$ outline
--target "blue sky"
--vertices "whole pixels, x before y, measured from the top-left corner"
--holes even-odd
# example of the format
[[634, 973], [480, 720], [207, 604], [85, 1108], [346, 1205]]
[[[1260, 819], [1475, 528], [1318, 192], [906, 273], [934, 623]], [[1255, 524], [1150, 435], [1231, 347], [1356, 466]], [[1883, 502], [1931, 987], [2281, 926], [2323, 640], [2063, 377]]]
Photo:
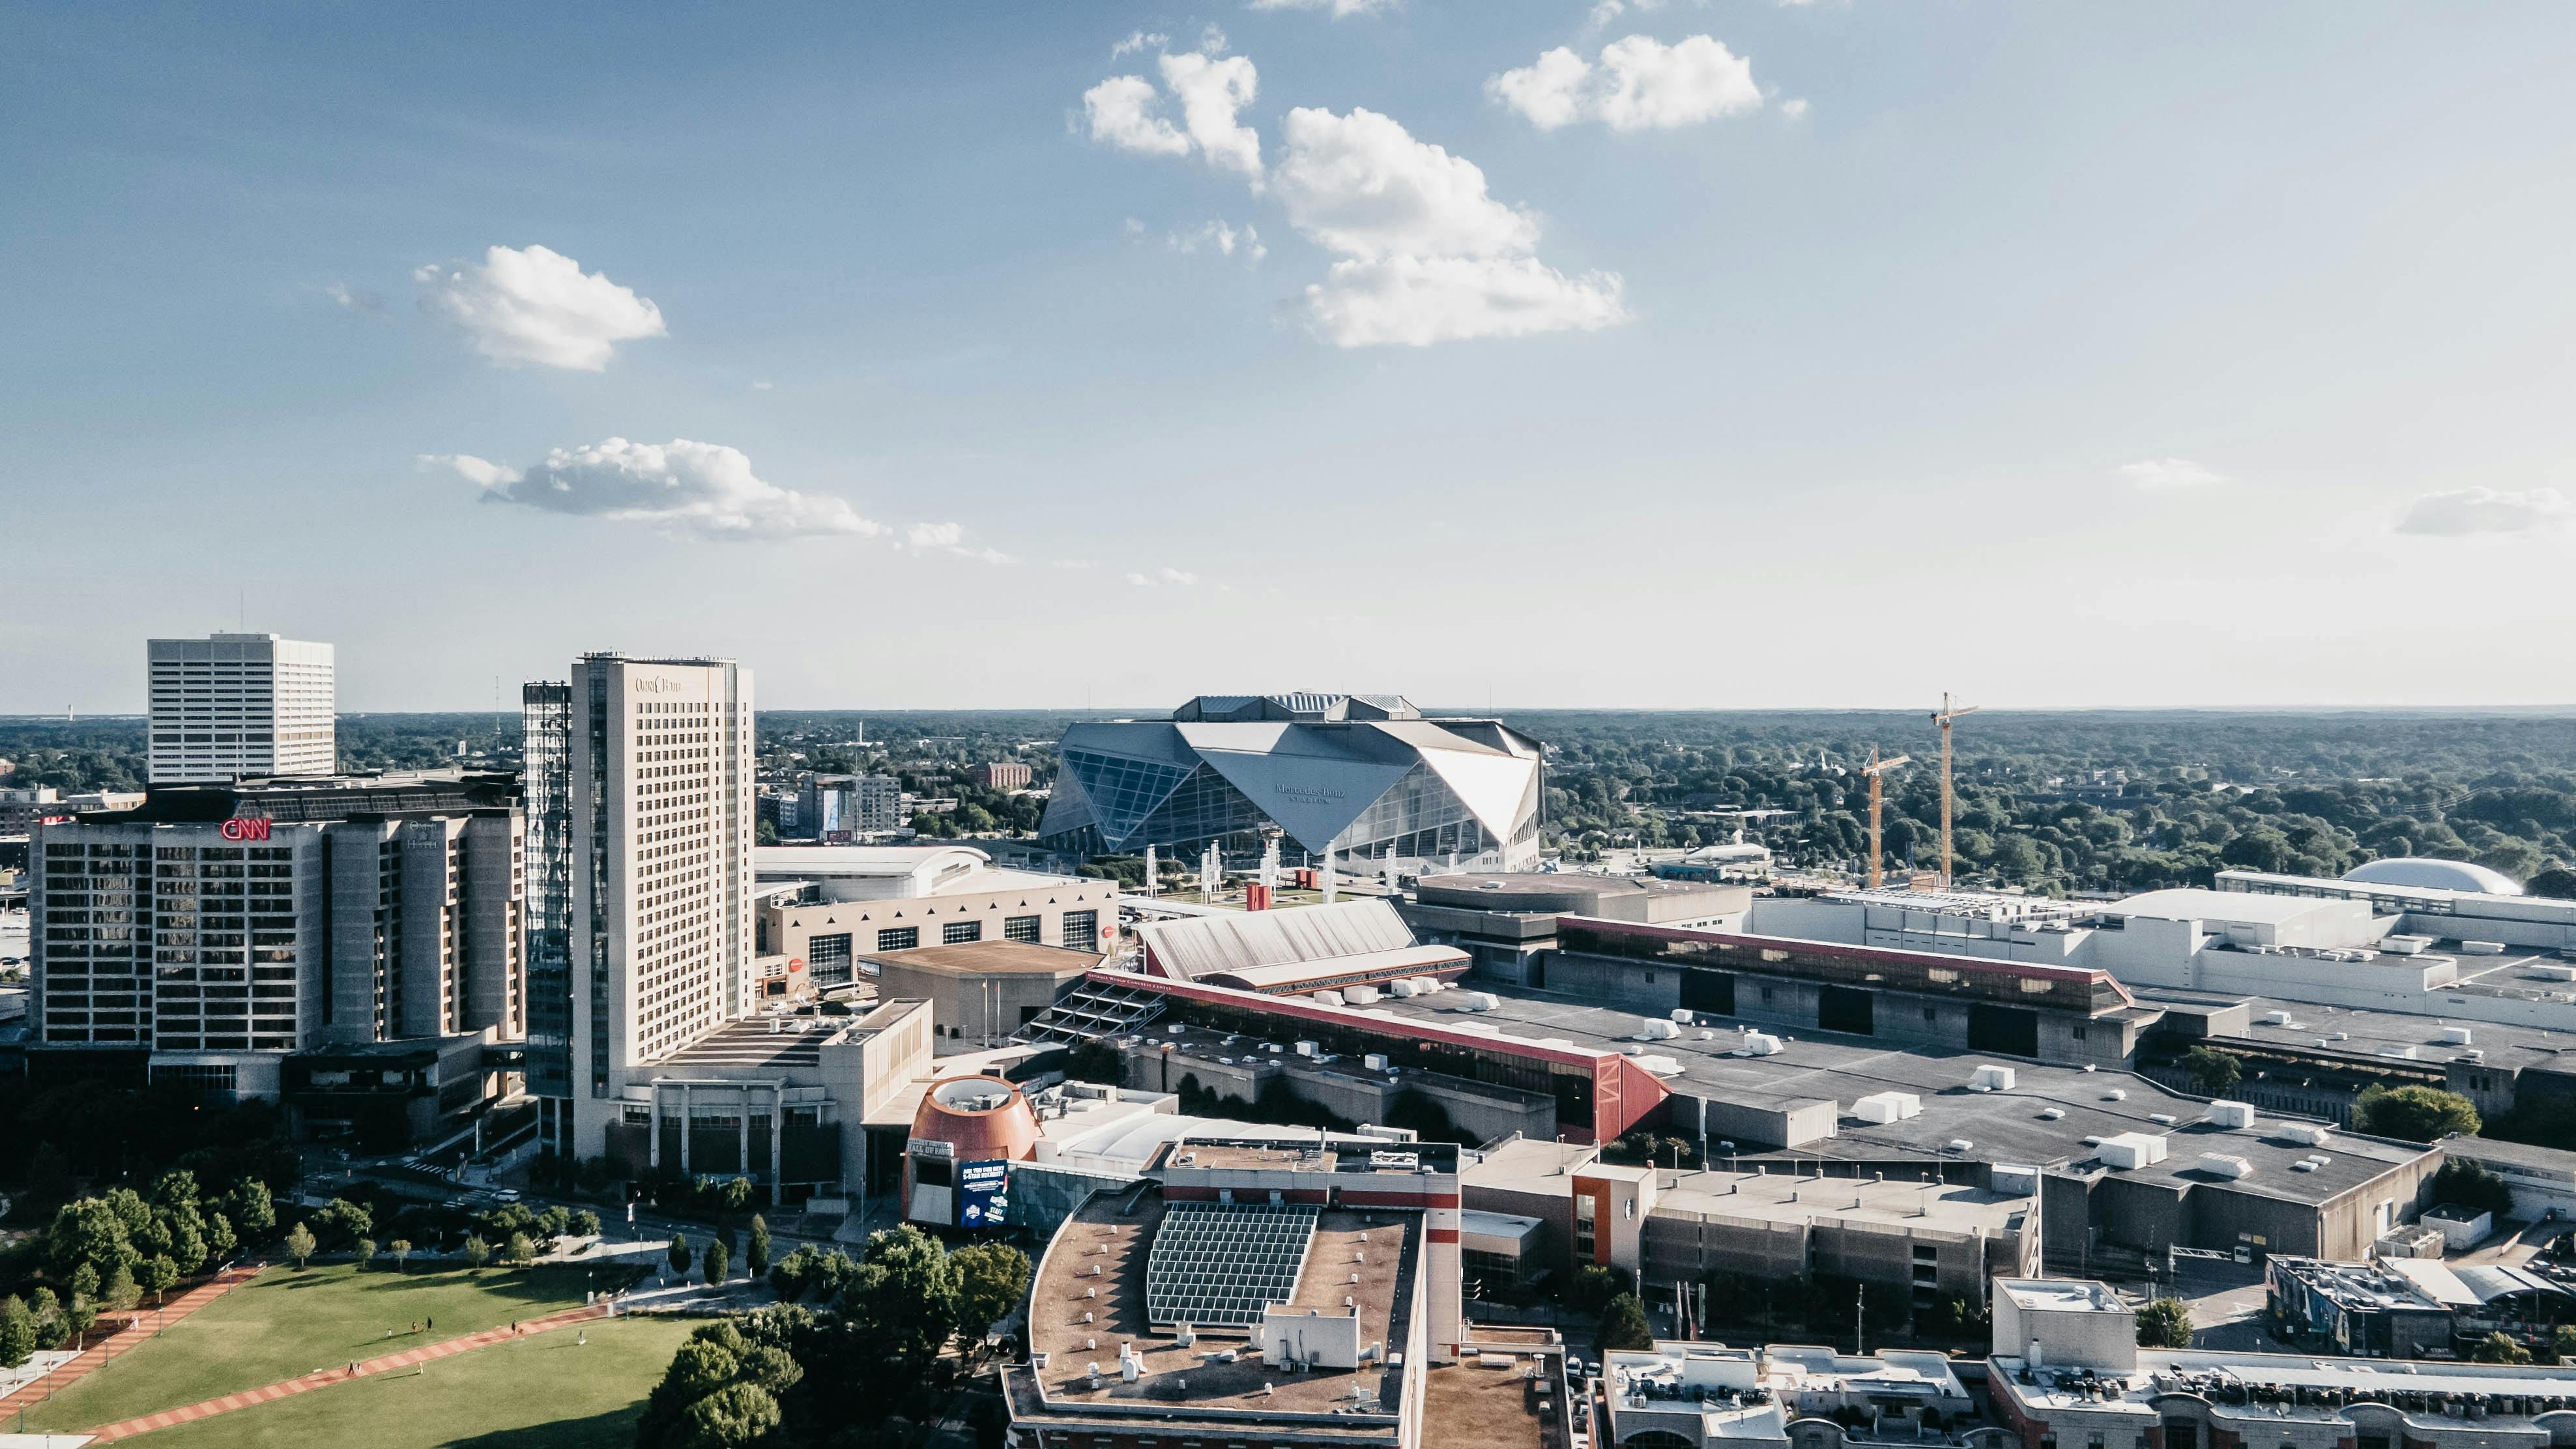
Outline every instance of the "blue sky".
[[[144, 637], [248, 624], [338, 644], [346, 709], [470, 708], [590, 647], [738, 655], [778, 707], [1154, 706], [1203, 689], [1394, 689], [1446, 704], [1901, 706], [1953, 689], [1995, 706], [2562, 703], [2575, 513], [2576, 115], [2565, 103], [2576, 16], [2567, 6], [1814, 4], [1374, 3], [1203, 8], [1094, 5], [651, 7], [12, 7], [0, 29], [0, 424], [14, 462], [0, 490], [15, 583], [0, 611], [0, 711], [138, 708]], [[1252, 99], [1193, 116], [1189, 77], [1233, 77]]]

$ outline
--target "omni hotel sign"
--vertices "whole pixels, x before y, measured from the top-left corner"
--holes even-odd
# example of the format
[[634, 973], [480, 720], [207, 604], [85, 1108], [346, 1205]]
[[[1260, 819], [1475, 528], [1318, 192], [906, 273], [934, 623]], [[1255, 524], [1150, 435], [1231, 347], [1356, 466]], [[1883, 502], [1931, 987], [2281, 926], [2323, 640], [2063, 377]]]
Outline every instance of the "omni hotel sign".
[[691, 687], [687, 682], [663, 676], [638, 676], [631, 676], [632, 691], [638, 693], [658, 693], [681, 692]]

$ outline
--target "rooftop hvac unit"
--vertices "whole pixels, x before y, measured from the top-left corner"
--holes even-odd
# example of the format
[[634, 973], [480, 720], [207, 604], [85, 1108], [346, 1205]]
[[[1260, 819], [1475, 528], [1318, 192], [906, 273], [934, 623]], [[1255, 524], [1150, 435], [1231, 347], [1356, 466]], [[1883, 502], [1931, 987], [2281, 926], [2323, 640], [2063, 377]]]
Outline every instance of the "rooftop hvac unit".
[[2322, 1147], [2328, 1144], [2332, 1129], [2324, 1123], [2285, 1122], [2280, 1125], [2278, 1136], [2297, 1145]]
[[2417, 1049], [2412, 1043], [2383, 1046], [2378, 1055], [2392, 1059], [2413, 1060], [2417, 1058]]
[[2265, 1024], [2284, 1028], [2293, 1025], [2293, 1017], [2291, 1012], [2284, 1010], [2276, 1010], [2265, 1013]]
[[1921, 1109], [1920, 1098], [1914, 1094], [1888, 1091], [1865, 1096], [1854, 1102], [1853, 1115], [1865, 1122], [1884, 1125], [1919, 1115]]
[[2115, 1101], [2125, 1101], [2127, 1094], [2126, 1090], [2121, 1088], [2114, 1088], [2106, 1094], [2106, 1100]]
[[2484, 1055], [2483, 1049], [2472, 1048], [2460, 1052], [2455, 1060], [2465, 1063], [2472, 1064], [2482, 1063]]
[[2013, 1090], [2016, 1080], [2014, 1069], [2006, 1066], [1984, 1064], [1976, 1067], [1968, 1084], [1970, 1091], [1982, 1091]]
[[2418, 935], [2392, 935], [2381, 939], [2380, 948], [2387, 953], [2408, 956], [2419, 954], [2432, 944], [2432, 938]]
[[1302, 1057], [1313, 1058], [1319, 1055], [1319, 1045], [1316, 1041], [1308, 1040], [1301, 1040], [1295, 1043], [1296, 1054]]
[[1695, 1018], [1692, 1011], [1682, 1008], [1676, 1008], [1670, 1014], [1670, 1020], [1676, 1024], [1689, 1025], [1693, 1023]]
[[2441, 1031], [2441, 1040], [2446, 1045], [2465, 1046], [2471, 1044], [2474, 1039], [2473, 1029], [2465, 1026], [2444, 1026]]
[[1641, 1054], [1635, 1058], [1637, 1064], [1660, 1078], [1678, 1077], [1683, 1071], [1682, 1063], [1672, 1056], [1663, 1054]]
[[2490, 956], [2503, 954], [2506, 948], [2504, 943], [2489, 941], [2473, 941], [2463, 940], [2460, 945], [2460, 954], [2478, 956]]
[[2097, 1148], [2098, 1156], [2109, 1166], [2125, 1170], [2141, 1168], [2163, 1162], [2167, 1155], [2167, 1144], [2164, 1137], [2134, 1132], [2126, 1132], [2104, 1139]]
[[2158, 1124], [2169, 1127], [2177, 1124], [2178, 1118], [2175, 1114], [2167, 1113], [2153, 1113], [2149, 1115], [2149, 1120]]
[[1312, 999], [1320, 1004], [1331, 1006], [1341, 1006], [1345, 1004], [1345, 997], [1341, 991], [1326, 989], [1312, 993]]
[[2210, 1120], [2216, 1125], [2231, 1129], [2251, 1128], [2255, 1123], [2256, 1111], [2251, 1103], [2221, 1099], [2210, 1103]]
[[1973, 1150], [1974, 1143], [1968, 1139], [1953, 1139], [1946, 1144], [1946, 1150], [1952, 1153], [1964, 1154]]
[[1377, 987], [1368, 985], [1356, 985], [1344, 989], [1344, 997], [1350, 1005], [1368, 1005], [1380, 1000], [1381, 993]]
[[1680, 1029], [1672, 1020], [1661, 1018], [1644, 1018], [1637, 1034], [1638, 1039], [1651, 1041], [1675, 1039], [1681, 1035]]
[[2230, 1179], [2241, 1179], [2251, 1176], [2254, 1170], [2252, 1163], [2244, 1157], [2224, 1153], [2206, 1152], [2199, 1157], [2199, 1171]]
[[1388, 1058], [1383, 1054], [1372, 1053], [1363, 1055], [1363, 1063], [1365, 1068], [1372, 1071], [1383, 1071], [1387, 1069], [1389, 1064]]
[[2062, 1108], [2052, 1106], [2043, 1109], [2037, 1114], [2041, 1120], [2054, 1121], [2062, 1119], [2065, 1114]]
[[1498, 1005], [1498, 998], [1491, 993], [1474, 991], [1464, 991], [1459, 993], [1456, 1008], [1461, 1011], [1478, 1012], [1495, 1010]]
[[1782, 1040], [1778, 1036], [1757, 1031], [1746, 1031], [1740, 1049], [1743, 1054], [1753, 1056], [1765, 1056], [1777, 1054], [1783, 1049]]
[[2536, 965], [2529, 969], [2531, 975], [2539, 979], [2555, 981], [2576, 981], [2576, 966], [2544, 965]]
[[1387, 993], [1399, 999], [1408, 999], [1418, 994], [1418, 986], [1409, 978], [1401, 978], [1387, 984]]

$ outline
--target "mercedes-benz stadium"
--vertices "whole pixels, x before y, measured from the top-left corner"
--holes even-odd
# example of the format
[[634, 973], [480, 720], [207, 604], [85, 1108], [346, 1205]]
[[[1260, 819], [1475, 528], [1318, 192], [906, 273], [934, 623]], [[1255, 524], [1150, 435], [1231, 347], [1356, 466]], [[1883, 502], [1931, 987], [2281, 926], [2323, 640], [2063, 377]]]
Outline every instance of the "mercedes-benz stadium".
[[1258, 859], [1269, 831], [1279, 835], [1284, 858], [1333, 856], [1350, 869], [1370, 869], [1382, 861], [1409, 875], [1429, 869], [1520, 870], [1537, 861], [1541, 810], [1542, 751], [1538, 742], [1492, 718], [1428, 718], [1400, 696], [1295, 693], [1257, 696], [1200, 696], [1175, 710], [1169, 720], [1075, 723], [1060, 742], [1060, 766], [1040, 833], [1047, 848], [1078, 857], [1141, 852], [1147, 845], [1189, 861], [1214, 841], [1231, 863]]

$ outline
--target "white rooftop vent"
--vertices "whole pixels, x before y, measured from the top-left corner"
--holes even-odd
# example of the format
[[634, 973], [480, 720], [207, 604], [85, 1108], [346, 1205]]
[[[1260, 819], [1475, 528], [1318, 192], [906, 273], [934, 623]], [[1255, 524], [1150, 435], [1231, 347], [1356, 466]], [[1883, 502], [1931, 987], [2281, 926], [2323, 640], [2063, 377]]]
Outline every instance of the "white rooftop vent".
[[1382, 1071], [1387, 1069], [1389, 1065], [1389, 1059], [1383, 1054], [1370, 1053], [1363, 1056], [1363, 1064], [1365, 1069], [1373, 1071]]
[[2126, 1132], [2104, 1139], [2098, 1146], [2098, 1155], [2107, 1165], [2122, 1169], [2135, 1169], [2165, 1162], [2168, 1154], [2168, 1143], [2164, 1136], [2133, 1132]]
[[2199, 1170], [2228, 1179], [2241, 1179], [2251, 1176], [2254, 1170], [2252, 1163], [2242, 1156], [2205, 1151], [2199, 1158]]
[[1319, 1004], [1331, 1006], [1341, 1006], [1346, 1004], [1344, 995], [1341, 991], [1328, 989], [1312, 992], [1312, 999]]
[[1885, 1125], [1919, 1115], [1921, 1108], [1919, 1095], [1886, 1090], [1862, 1097], [1853, 1104], [1852, 1115], [1867, 1123]]
[[2275, 1010], [2265, 1013], [2265, 1023], [2272, 1026], [2285, 1027], [2294, 1025], [2292, 1013], [2286, 1010]]
[[2171, 1126], [2176, 1125], [2179, 1119], [2174, 1113], [2160, 1113], [2149, 1114], [2149, 1120], [2163, 1126]]
[[1296, 1054], [1302, 1057], [1313, 1058], [1319, 1054], [1319, 1044], [1312, 1040], [1300, 1040], [1295, 1043]]
[[1974, 1143], [1968, 1139], [1952, 1139], [1947, 1145], [1947, 1151], [1954, 1153], [1964, 1154], [1973, 1150]]
[[1968, 1084], [1969, 1090], [1982, 1092], [2013, 1089], [2016, 1081], [2014, 1068], [1991, 1064], [1980, 1064], [1974, 1071]]
[[1742, 1054], [1752, 1056], [1765, 1056], [1777, 1054], [1783, 1049], [1782, 1039], [1778, 1036], [1757, 1031], [1747, 1031], [1739, 1049]]
[[2460, 954], [2476, 956], [2491, 956], [2503, 954], [2506, 948], [2504, 943], [2489, 941], [2475, 941], [2463, 940], [2460, 945]]
[[2444, 1044], [2459, 1046], [2470, 1045], [2474, 1039], [2473, 1030], [2466, 1026], [2444, 1026], [2441, 1031], [2441, 1039]]
[[1690, 1010], [1683, 1008], [1676, 1008], [1670, 1014], [1670, 1020], [1676, 1024], [1689, 1025], [1694, 1022], [1695, 1014]]
[[1680, 1029], [1672, 1020], [1661, 1018], [1644, 1018], [1637, 1033], [1638, 1039], [1652, 1041], [1673, 1039], [1680, 1035]]
[[2041, 1120], [2054, 1121], [2062, 1119], [2065, 1114], [2063, 1109], [2051, 1106], [2043, 1109], [2037, 1114]]
[[1490, 1011], [1496, 1009], [1499, 1003], [1497, 997], [1490, 993], [1473, 991], [1463, 991], [1458, 994], [1456, 1009], [1463, 1011], [1476, 1012]]
[[2285, 1140], [2300, 1145], [2321, 1147], [2328, 1144], [2333, 1129], [2324, 1123], [2285, 1122], [2280, 1125], [2278, 1135]]
[[2105, 1100], [2114, 1101], [2125, 1101], [2127, 1096], [2126, 1089], [2115, 1088], [2107, 1093]]
[[2378, 1055], [2392, 1059], [2415, 1060], [2418, 1054], [2417, 1047], [2412, 1044], [2395, 1044], [2382, 1047]]
[[2210, 1103], [2210, 1120], [2216, 1125], [2231, 1129], [2244, 1129], [2254, 1126], [2256, 1114], [2254, 1106], [2246, 1102], [2221, 1099]]
[[1377, 987], [1368, 985], [1354, 985], [1344, 989], [1344, 997], [1350, 1005], [1370, 1005], [1381, 999], [1381, 992]]

